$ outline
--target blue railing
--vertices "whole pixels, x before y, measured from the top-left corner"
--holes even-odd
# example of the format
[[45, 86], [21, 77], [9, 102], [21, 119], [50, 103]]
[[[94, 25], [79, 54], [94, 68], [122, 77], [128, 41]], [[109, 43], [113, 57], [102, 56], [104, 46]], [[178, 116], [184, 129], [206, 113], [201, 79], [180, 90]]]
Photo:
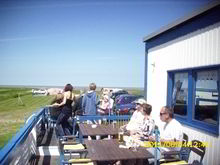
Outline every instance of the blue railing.
[[[6, 164], [25, 164], [31, 160], [29, 160], [33, 155], [33, 154], [36, 150], [36, 138], [32, 137], [34, 136], [29, 137], [30, 133], [32, 130], [42, 118], [43, 120], [45, 115], [45, 111], [44, 109], [40, 109], [34, 113], [33, 114], [26, 122], [26, 123], [20, 130], [8, 143], [5, 147], [1, 149], [0, 159], [0, 163], [1, 165]], [[38, 131], [37, 129], [36, 132]], [[37, 132], [36, 135], [37, 137]]]
[[91, 120], [89, 121], [100, 120], [107, 119], [109, 121], [125, 120], [129, 120], [131, 116], [132, 115], [103, 115], [89, 116], [90, 115], [86, 116], [87, 115], [83, 116], [76, 116], [76, 119], [81, 122], [84, 121]]
[[85, 121], [90, 121], [94, 123], [95, 122], [99, 120], [105, 121], [103, 120], [105, 120], [109, 123], [113, 121], [129, 121], [131, 116], [132, 115], [85, 115], [81, 116], [75, 116], [75, 118], [73, 120], [73, 134], [75, 131], [76, 125], [77, 123], [81, 123]]
[[[132, 115], [117, 115], [113, 114], [115, 115], [91, 115], [91, 116], [89, 115], [75, 116], [73, 120], [73, 132], [75, 132], [75, 130], [76, 124], [77, 124], [89, 121], [90, 122], [95, 123], [99, 121], [99, 120], [107, 122], [110, 124], [110, 123], [115, 121], [117, 122], [121, 122], [122, 120], [122, 124], [125, 120], [126, 122], [130, 120], [131, 116]], [[64, 161], [64, 156], [65, 158], [64, 154], [63, 149], [60, 153], [60, 165], [66, 164], [64, 163], [67, 161]], [[78, 139], [81, 144], [83, 141], [83, 137], [81, 133], [79, 131], [79, 139]]]
[[[41, 133], [45, 131], [45, 123], [46, 125], [48, 118], [47, 120], [46, 109], [44, 108], [38, 110], [29, 117], [25, 124], [16, 135], [12, 138], [5, 147], [1, 149], [0, 159], [0, 163], [1, 165], [16, 164], [31, 164], [32, 161], [34, 161], [34, 156], [36, 155], [37, 149], [37, 143], [38, 137]], [[103, 119], [108, 122], [117, 121], [127, 121], [129, 120], [131, 116], [129, 115], [110, 115], [102, 116], [96, 115], [98, 116], [76, 116], [74, 121], [73, 124], [73, 128], [75, 128], [75, 126], [76, 122], [80, 123], [88, 120], [93, 121], [103, 120]]]

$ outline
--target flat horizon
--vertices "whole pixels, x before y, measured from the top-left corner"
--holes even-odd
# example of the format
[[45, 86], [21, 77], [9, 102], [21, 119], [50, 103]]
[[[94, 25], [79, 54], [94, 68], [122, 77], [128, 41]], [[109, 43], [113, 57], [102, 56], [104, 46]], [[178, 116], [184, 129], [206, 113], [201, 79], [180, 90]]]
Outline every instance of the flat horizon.
[[[62, 88], [65, 86], [51, 85], [0, 85], [0, 87], [17, 87], [32, 88], [39, 88], [43, 89], [54, 88]], [[119, 87], [103, 86], [99, 86], [101, 87], [97, 87], [97, 89], [106, 88], [115, 88], [130, 89], [142, 89], [143, 91], [144, 87]], [[74, 86], [75, 89], [81, 89], [83, 88], [84, 89], [89, 87], [87, 86]]]

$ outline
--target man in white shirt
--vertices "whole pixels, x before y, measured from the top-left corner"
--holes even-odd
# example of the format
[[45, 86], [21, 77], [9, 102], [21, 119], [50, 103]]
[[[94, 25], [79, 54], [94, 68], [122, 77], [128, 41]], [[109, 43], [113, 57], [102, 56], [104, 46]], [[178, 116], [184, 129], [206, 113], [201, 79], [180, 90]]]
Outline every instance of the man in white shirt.
[[[161, 130], [160, 135], [160, 144], [164, 144], [162, 143], [165, 142], [172, 144], [173, 143], [177, 144], [177, 142], [181, 142], [179, 143], [181, 144], [183, 137], [183, 130], [182, 126], [177, 120], [173, 118], [174, 114], [174, 113], [173, 109], [167, 106], [165, 106], [161, 108], [160, 113], [160, 120], [163, 122], [165, 122], [165, 124]], [[167, 147], [162, 147], [159, 149], [164, 151], [174, 150], [180, 150], [180, 147], [178, 146], [176, 147], [171, 147], [165, 148]], [[150, 136], [149, 139], [151, 141], [155, 141], [155, 136]], [[161, 158], [160, 157], [160, 154], [159, 152], [157, 159]], [[152, 149], [151, 151], [153, 151]]]
[[[183, 138], [183, 134], [182, 129], [183, 131], [182, 125], [175, 119], [173, 117], [174, 114], [173, 109], [166, 106], [164, 106], [163, 108], [162, 106], [160, 113], [160, 117], [161, 121], [165, 122], [165, 124], [162, 130], [161, 129], [160, 141], [161, 143], [165, 141], [166, 142], [181, 142]], [[175, 147], [173, 148], [168, 148], [168, 150], [180, 150], [180, 147]], [[161, 148], [164, 149], [166, 150], [166, 148]]]

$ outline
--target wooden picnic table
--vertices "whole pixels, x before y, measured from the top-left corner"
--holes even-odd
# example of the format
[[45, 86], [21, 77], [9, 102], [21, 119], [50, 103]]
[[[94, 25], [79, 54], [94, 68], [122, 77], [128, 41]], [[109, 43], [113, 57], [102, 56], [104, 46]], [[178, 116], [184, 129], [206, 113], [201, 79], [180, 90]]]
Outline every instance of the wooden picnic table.
[[97, 127], [96, 128], [92, 128], [92, 124], [79, 124], [79, 131], [80, 141], [82, 142], [83, 137], [94, 136], [108, 136], [108, 135], [116, 137], [118, 135], [119, 129], [118, 127], [112, 127], [114, 126], [110, 124], [106, 125], [103, 125], [97, 124]]
[[121, 144], [119, 144], [117, 139], [110, 139], [108, 140], [85, 140], [85, 142], [88, 152], [88, 156], [94, 161], [98, 161], [96, 162], [103, 161], [110, 161], [125, 160], [144, 159], [154, 158], [154, 156], [146, 149], [148, 148], [139, 147], [136, 152], [131, 149], [125, 148], [120, 148], [119, 145]]

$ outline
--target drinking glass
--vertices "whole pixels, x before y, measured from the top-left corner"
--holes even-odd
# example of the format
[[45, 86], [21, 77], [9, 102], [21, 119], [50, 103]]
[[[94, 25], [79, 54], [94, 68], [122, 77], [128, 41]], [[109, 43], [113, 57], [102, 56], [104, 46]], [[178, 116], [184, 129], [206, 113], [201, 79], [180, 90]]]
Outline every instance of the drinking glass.
[[107, 125], [107, 119], [105, 118], [103, 118], [103, 121], [104, 125]]
[[123, 132], [119, 132], [118, 134], [119, 142], [122, 143], [123, 141]]
[[139, 147], [139, 144], [136, 142], [134, 141], [136, 140], [132, 140], [132, 151], [136, 152], [138, 147]]
[[118, 122], [114, 121], [112, 123], [113, 128], [116, 128], [117, 123]]

